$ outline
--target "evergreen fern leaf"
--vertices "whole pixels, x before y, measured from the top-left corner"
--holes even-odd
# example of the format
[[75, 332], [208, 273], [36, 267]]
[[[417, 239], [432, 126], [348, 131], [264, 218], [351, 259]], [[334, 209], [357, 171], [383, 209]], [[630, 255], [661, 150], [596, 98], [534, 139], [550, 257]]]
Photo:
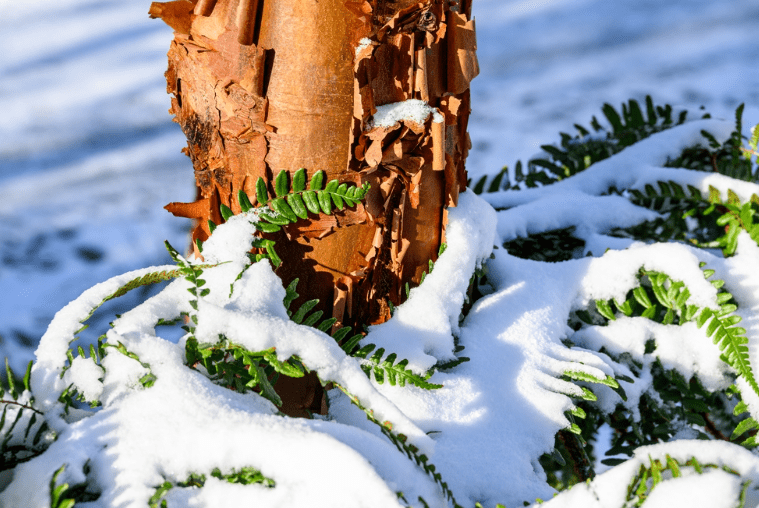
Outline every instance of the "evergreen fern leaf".
[[281, 216], [284, 217], [291, 223], [297, 222], [298, 217], [293, 210], [287, 203], [283, 197], [279, 197], [272, 200], [269, 205], [271, 208]]
[[262, 177], [259, 177], [256, 182], [256, 194], [259, 207], [260, 206], [265, 206], [268, 202], [268, 193], [265, 181]]
[[[429, 383], [427, 380], [407, 369], [408, 360], [404, 359], [399, 362], [395, 363], [397, 356], [394, 352], [382, 359], [385, 350], [382, 348], [375, 350], [376, 346], [373, 344], [368, 344], [352, 355], [355, 357], [365, 359], [364, 370], [370, 378], [373, 371], [375, 379], [379, 384], [383, 384], [386, 375], [390, 383], [393, 387], [397, 382], [400, 386], [404, 386], [408, 383], [426, 390], [439, 389], [444, 385]], [[373, 352], [372, 356], [368, 355]]]
[[740, 316], [733, 315], [724, 317], [708, 308], [704, 308], [697, 318], [696, 323], [700, 329], [708, 322], [706, 330], [707, 336], [713, 337], [713, 341], [724, 353], [724, 358], [746, 381], [759, 396], [759, 386], [754, 376], [750, 361], [747, 346], [748, 340], [744, 335], [746, 330], [736, 326], [741, 320]]
[[[260, 219], [275, 225], [281, 226], [290, 224], [292, 221], [288, 218], [278, 213], [272, 214], [262, 211], [258, 214]], [[261, 224], [260, 220], [257, 224]]]
[[327, 214], [331, 214], [331, 207], [332, 203], [329, 195], [326, 190], [321, 190], [317, 192], [317, 198], [321, 209], [323, 213]]
[[67, 465], [65, 464], [56, 470], [51, 479], [49, 485], [49, 490], [51, 502], [50, 507], [53, 508], [73, 508], [75, 504], [75, 500], [64, 497], [65, 492], [69, 489], [69, 484], [65, 483], [58, 485], [57, 482], [58, 477], [63, 473]]
[[332, 335], [336, 342], [340, 343], [350, 332], [352, 328], [348, 326], [339, 329], [335, 331]]
[[597, 377], [587, 373], [580, 371], [565, 371], [563, 375], [567, 378], [574, 380], [587, 382], [604, 385], [614, 389], [619, 388], [619, 384], [613, 377], [609, 376], [603, 379]]
[[306, 302], [295, 312], [291, 318], [295, 323], [301, 324], [305, 316], [309, 312], [319, 303], [319, 299], [313, 299]]
[[14, 380], [14, 375], [11, 368], [7, 356], [5, 359], [5, 365], [7, 380], [9, 391], [10, 396], [15, 400], [17, 400], [19, 395]]
[[288, 194], [286, 198], [287, 203], [298, 218], [307, 220], [308, 216], [304, 201], [300, 194]]
[[220, 212], [224, 220], [227, 221], [234, 215], [233, 211], [227, 206], [221, 203], [220, 208]]
[[746, 432], [759, 429], [759, 423], [753, 417], [748, 417], [740, 422], [736, 427], [731, 436], [731, 440], [735, 440]]
[[306, 172], [305, 168], [301, 168], [297, 170], [293, 176], [293, 192], [299, 193], [305, 190], [306, 184]]
[[308, 211], [314, 214], [319, 214], [320, 208], [319, 201], [316, 192], [312, 190], [307, 190], [309, 191], [304, 191], [302, 197]]
[[277, 232], [281, 230], [281, 226], [270, 222], [259, 221], [254, 223], [254, 227], [259, 231], [266, 233], [273, 233]]
[[289, 189], [289, 183], [288, 178], [289, 174], [286, 170], [281, 170], [275, 179], [275, 191], [276, 197], [283, 197], [288, 193]]
[[238, 193], [238, 201], [241, 208], [242, 212], [247, 212], [254, 207], [253, 206], [247, 194], [241, 189]]
[[308, 188], [313, 191], [318, 191], [323, 189], [323, 182], [325, 175], [325, 173], [322, 169], [313, 174]]

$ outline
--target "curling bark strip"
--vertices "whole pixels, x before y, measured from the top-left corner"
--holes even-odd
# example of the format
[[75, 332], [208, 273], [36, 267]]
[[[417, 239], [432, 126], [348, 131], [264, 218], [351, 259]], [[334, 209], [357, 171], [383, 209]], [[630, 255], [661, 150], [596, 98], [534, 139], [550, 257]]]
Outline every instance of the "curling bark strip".
[[[392, 307], [402, 303], [404, 283], [418, 284], [430, 260], [434, 261], [445, 236], [448, 206], [456, 206], [459, 192], [466, 187], [465, 159], [471, 144], [466, 130], [470, 111], [469, 83], [478, 73], [474, 22], [469, 0], [398, 0], [178, 0], [151, 4], [150, 17], [161, 18], [176, 31], [168, 53], [167, 90], [172, 95], [170, 112], [189, 140], [184, 152], [192, 159], [198, 195], [194, 203], [170, 203], [166, 208], [175, 215], [194, 219], [193, 244], [210, 236], [208, 220], [221, 224], [220, 204], [239, 214], [238, 191], [256, 197], [256, 181], [261, 176], [273, 196], [274, 176], [285, 170], [292, 176], [301, 167], [310, 175], [324, 169], [326, 181], [372, 186], [365, 203], [333, 214], [307, 218], [268, 235], [283, 246], [277, 274], [287, 283], [299, 277], [305, 301], [318, 297], [322, 311], [346, 325], [381, 323], [389, 319]], [[379, 107], [393, 105], [427, 110], [427, 115], [412, 114], [378, 125], [375, 118]]]

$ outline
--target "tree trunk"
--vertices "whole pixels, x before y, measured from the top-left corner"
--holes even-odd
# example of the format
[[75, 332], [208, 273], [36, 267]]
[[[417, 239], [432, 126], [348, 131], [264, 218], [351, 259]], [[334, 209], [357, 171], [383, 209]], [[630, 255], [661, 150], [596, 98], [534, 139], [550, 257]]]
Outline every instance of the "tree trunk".
[[[276, 241], [282, 263], [276, 271], [286, 284], [298, 277], [299, 302], [318, 297], [321, 310], [345, 325], [374, 324], [386, 321], [405, 297], [405, 284], [417, 285], [444, 241], [448, 206], [456, 206], [458, 192], [466, 187], [465, 159], [470, 145], [466, 130], [469, 112], [469, 82], [478, 72], [474, 26], [470, 16], [470, 0], [397, 0], [180, 0], [151, 4], [150, 17], [160, 17], [176, 31], [168, 54], [167, 89], [173, 96], [170, 110], [188, 138], [187, 154], [193, 163], [198, 192], [195, 203], [170, 203], [166, 208], [175, 215], [197, 219], [192, 238], [204, 241], [210, 234], [208, 221], [223, 222], [218, 208], [223, 204], [239, 213], [238, 190], [244, 190], [255, 204], [257, 178], [263, 178], [273, 196], [274, 179], [282, 170], [292, 174], [304, 167], [309, 175], [323, 169], [328, 180], [372, 186], [363, 203], [331, 215], [312, 215], [269, 236]], [[301, 400], [285, 403], [319, 411], [319, 395], [305, 394], [311, 387], [298, 386]], [[389, 117], [380, 107], [405, 102], [413, 112]]]

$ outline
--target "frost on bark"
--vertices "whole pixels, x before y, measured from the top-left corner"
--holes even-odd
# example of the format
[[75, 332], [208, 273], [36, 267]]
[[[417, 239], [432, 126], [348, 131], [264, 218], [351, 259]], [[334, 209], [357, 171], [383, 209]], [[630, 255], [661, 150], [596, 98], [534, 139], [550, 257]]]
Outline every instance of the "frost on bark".
[[[219, 205], [224, 204], [239, 213], [236, 195], [241, 188], [254, 201], [256, 179], [263, 177], [272, 195], [274, 178], [282, 169], [291, 173], [305, 167], [309, 177], [318, 170], [326, 171], [327, 180], [372, 185], [364, 203], [331, 215], [312, 215], [271, 236], [283, 261], [276, 273], [287, 283], [298, 277], [301, 300], [319, 298], [321, 309], [345, 325], [380, 323], [390, 318], [390, 308], [405, 299], [404, 284], [417, 285], [445, 238], [447, 207], [456, 205], [459, 192], [466, 186], [465, 161], [470, 144], [466, 129], [470, 111], [469, 82], [478, 73], [474, 24], [469, 0], [396, 0], [178, 0], [150, 5], [150, 17], [161, 18], [176, 31], [168, 53], [167, 90], [173, 96], [170, 110], [188, 139], [186, 154], [192, 159], [198, 192], [195, 203], [170, 203], [166, 208], [175, 215], [196, 219], [192, 242], [209, 237], [208, 219], [221, 224]], [[378, 107], [412, 99], [425, 102], [435, 111], [420, 122], [403, 118], [391, 125], [374, 125]]]

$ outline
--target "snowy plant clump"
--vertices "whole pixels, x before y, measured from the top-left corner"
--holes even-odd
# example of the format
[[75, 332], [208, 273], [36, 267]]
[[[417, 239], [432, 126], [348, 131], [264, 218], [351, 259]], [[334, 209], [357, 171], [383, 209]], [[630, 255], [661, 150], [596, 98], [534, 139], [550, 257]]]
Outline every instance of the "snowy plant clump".
[[[56, 314], [38, 348], [25, 391], [4, 397], [5, 417], [0, 432], [27, 450], [0, 486], [0, 506], [43, 508], [69, 498], [88, 508], [164, 506], [472, 507], [519, 506], [547, 499], [550, 506], [619, 508], [627, 506], [667, 507], [710, 500], [709, 506], [758, 506], [759, 456], [752, 450], [759, 417], [759, 269], [759, 187], [754, 179], [672, 165], [685, 150], [735, 139], [731, 122], [702, 119], [650, 130], [641, 141], [551, 183], [482, 194], [462, 193], [457, 207], [449, 209], [445, 251], [388, 322], [372, 327], [350, 347], [294, 315], [288, 306], [293, 289], [284, 287], [267, 258], [254, 263], [247, 253], [260, 238], [255, 209], [229, 218], [203, 245], [203, 259], [185, 259], [172, 250], [177, 263], [130, 272], [94, 286]], [[307, 368], [329, 387], [329, 411], [312, 419], [284, 417], [262, 374], [265, 364], [295, 378]], [[76, 334], [96, 306], [120, 293], [157, 280], [173, 280], [160, 293], [116, 318], [98, 348], [76, 350]], [[241, 355], [258, 390], [230, 390], [222, 378], [190, 355], [213, 355], [216, 348]], [[375, 126], [430, 113], [421, 103], [376, 112]], [[188, 331], [178, 342], [161, 335], [178, 317]], [[408, 383], [392, 382], [365, 372], [390, 367]], [[691, 206], [689, 229], [666, 229], [682, 219], [681, 203]], [[612, 428], [611, 446], [600, 441]], [[746, 165], [756, 168], [749, 148]], [[719, 238], [703, 239], [710, 230]]]

